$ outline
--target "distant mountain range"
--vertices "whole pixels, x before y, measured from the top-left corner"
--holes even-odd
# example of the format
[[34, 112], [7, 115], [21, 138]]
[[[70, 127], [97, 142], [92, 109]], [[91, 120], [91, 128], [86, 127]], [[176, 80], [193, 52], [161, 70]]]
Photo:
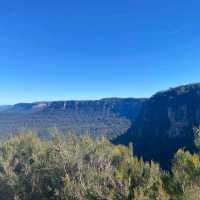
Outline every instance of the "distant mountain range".
[[134, 145], [134, 151], [136, 155], [144, 157], [145, 160], [152, 160], [159, 161], [161, 165], [167, 168], [170, 160], [178, 148], [184, 147], [195, 152], [194, 141], [194, 135], [193, 128], [200, 126], [200, 84], [192, 84], [178, 87], [157, 93], [148, 99], [124, 98], [111, 98], [92, 101], [66, 101], [48, 102], [22, 103], [11, 106], [0, 106], [0, 134], [2, 137], [10, 135], [25, 129], [35, 129], [44, 138], [55, 128], [63, 134], [71, 133], [82, 134], [89, 134], [95, 137], [104, 136], [112, 140], [116, 144], [123, 144], [128, 145], [131, 141]]
[[133, 122], [136, 118], [145, 100], [146, 99], [140, 99], [128, 98], [124, 99], [118, 98], [110, 98], [106, 99], [91, 101], [67, 101], [47, 102], [25, 103], [21, 103], [11, 106], [0, 106], [0, 135], [4, 137], [5, 136], [14, 134], [23, 130], [29, 129], [33, 129], [37, 131], [41, 136], [46, 137], [52, 129], [56, 128], [60, 132], [64, 134], [70, 133], [83, 134], [89, 134], [93, 136], [104, 136], [110, 139], [118, 136], [125, 133], [131, 126]]
[[14, 106], [10, 105], [3, 105], [1, 106], [0, 104], [0, 112], [5, 111], [11, 108], [12, 107]]

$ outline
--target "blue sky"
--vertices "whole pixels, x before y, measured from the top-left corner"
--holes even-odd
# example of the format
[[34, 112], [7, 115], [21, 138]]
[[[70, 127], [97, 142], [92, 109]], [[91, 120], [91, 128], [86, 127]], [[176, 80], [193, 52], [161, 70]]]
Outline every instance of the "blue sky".
[[96, 99], [104, 97], [150, 97], [154, 92], [178, 85], [196, 82], [200, 82], [200, 11], [200, 0], [170, 0], [166, 1], [154, 0], [103, 0], [99, 1], [89, 0], [75, 0], [71, 1], [65, 0], [36, 0], [32, 1], [22, 0], [0, 0], [0, 104], [12, 104], [18, 102], [28, 102], [44, 100], [83, 99]]

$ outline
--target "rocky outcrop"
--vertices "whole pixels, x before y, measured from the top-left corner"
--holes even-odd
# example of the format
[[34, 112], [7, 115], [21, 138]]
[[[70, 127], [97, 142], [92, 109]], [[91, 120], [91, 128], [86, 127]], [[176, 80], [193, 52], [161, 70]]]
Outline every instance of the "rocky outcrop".
[[193, 144], [194, 136], [193, 131], [194, 127], [198, 127], [200, 123], [200, 84], [192, 84], [170, 89], [166, 91], [160, 92], [154, 95], [148, 100], [145, 102], [143, 107], [135, 122], [126, 134], [118, 138], [113, 142], [117, 143], [121, 143], [128, 144], [129, 142], [133, 142], [136, 155], [143, 156], [147, 160], [153, 159], [160, 162], [164, 166], [169, 162], [178, 148], [182, 148], [184, 147], [192, 151], [196, 149]]

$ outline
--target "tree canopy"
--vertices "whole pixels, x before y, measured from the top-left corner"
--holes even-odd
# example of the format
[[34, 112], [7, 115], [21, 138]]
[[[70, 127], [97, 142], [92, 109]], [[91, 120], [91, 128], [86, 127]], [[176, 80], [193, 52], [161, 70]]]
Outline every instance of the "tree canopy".
[[[63, 137], [55, 135], [49, 140], [43, 140], [32, 133], [19, 134], [11, 138], [1, 142], [0, 147], [0, 194], [2, 200], [39, 200], [37, 199], [48, 200], [167, 200], [171, 199], [176, 200], [196, 200], [200, 199], [200, 153], [193, 154], [183, 150], [179, 150], [174, 157], [171, 173], [163, 171], [158, 164], [152, 162], [145, 162], [134, 155], [134, 149], [131, 144], [127, 147], [120, 145], [113, 145], [106, 138], [93, 139], [88, 136], [80, 136], [70, 135]], [[196, 136], [195, 144], [198, 144], [200, 134], [198, 129]]]

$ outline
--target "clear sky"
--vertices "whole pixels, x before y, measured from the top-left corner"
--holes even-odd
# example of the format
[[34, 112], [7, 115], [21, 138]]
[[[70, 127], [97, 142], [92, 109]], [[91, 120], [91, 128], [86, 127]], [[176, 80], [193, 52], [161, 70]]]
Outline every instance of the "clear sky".
[[0, 104], [12, 104], [18, 102], [29, 102], [43, 100], [92, 99], [107, 97], [150, 97], [154, 92], [178, 85], [200, 81], [200, 0], [169, 0], [165, 1], [157, 0], [34, 0], [0, 0]]

